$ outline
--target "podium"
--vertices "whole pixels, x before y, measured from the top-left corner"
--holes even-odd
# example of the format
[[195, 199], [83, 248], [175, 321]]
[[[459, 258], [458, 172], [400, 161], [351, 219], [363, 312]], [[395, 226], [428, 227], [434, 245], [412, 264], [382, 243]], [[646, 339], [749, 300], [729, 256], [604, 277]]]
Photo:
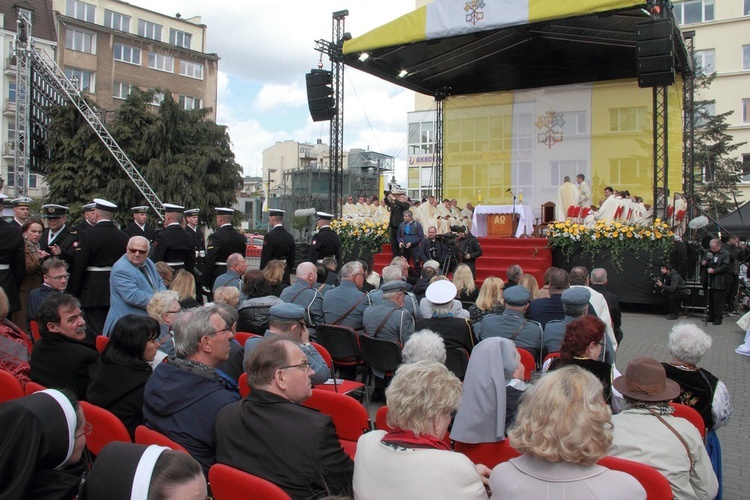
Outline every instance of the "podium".
[[[472, 232], [476, 237], [495, 236], [511, 236], [520, 237], [524, 235], [532, 235], [534, 231], [533, 223], [534, 219], [531, 209], [526, 205], [516, 204], [515, 206], [511, 205], [480, 205], [475, 207], [472, 220]], [[515, 214], [518, 219], [515, 235], [512, 234], [512, 221], [511, 214]], [[499, 232], [495, 234], [490, 232], [490, 226], [494, 224], [502, 227], [491, 230]]]
[[514, 227], [519, 227], [515, 222], [520, 220], [519, 214], [507, 213], [498, 213], [496, 214], [489, 214], [487, 217], [487, 236], [494, 237], [510, 237], [514, 236]]

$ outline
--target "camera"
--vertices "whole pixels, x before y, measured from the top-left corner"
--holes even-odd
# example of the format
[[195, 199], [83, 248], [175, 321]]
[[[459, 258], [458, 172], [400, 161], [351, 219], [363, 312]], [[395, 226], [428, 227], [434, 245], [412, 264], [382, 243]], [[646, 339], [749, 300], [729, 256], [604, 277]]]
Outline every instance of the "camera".
[[651, 285], [653, 294], [654, 293], [661, 293], [663, 292], [663, 288], [656, 283], [661, 280], [662, 280], [662, 276], [657, 276], [654, 274], [650, 272], [649, 275], [649, 281]]

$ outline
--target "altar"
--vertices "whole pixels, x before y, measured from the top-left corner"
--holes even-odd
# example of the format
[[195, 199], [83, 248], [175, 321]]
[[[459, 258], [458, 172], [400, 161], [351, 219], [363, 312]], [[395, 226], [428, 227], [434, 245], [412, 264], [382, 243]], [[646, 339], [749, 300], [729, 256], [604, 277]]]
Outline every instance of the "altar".
[[487, 227], [489, 214], [518, 214], [519, 220], [518, 226], [514, 237], [520, 237], [525, 234], [531, 236], [534, 231], [534, 217], [531, 208], [526, 205], [518, 204], [516, 205], [480, 205], [475, 207], [472, 219], [472, 233], [477, 237], [484, 237], [488, 235]]

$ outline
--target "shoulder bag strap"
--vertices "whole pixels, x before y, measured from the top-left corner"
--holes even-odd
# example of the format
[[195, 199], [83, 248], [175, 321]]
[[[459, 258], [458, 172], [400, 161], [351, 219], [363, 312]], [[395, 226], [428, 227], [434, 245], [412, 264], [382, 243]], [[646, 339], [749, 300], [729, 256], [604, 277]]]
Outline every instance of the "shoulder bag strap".
[[521, 331], [525, 326], [527, 324], [527, 320], [524, 320], [522, 323], [514, 333], [510, 339], [511, 341], [515, 341], [516, 338]]
[[311, 288], [303, 288], [288, 302], [293, 303], [298, 298], [301, 293], [308, 289], [313, 289]]
[[393, 307], [388, 313], [385, 317], [380, 323], [372, 335], [374, 338], [379, 333], [387, 321], [394, 312], [398, 309], [397, 307]]
[[333, 325], [337, 325], [347, 317], [364, 299], [367, 295], [365, 292], [356, 303], [348, 310], [341, 316], [331, 324]]
[[658, 414], [658, 413], [651, 409], [648, 409], [650, 413], [658, 418], [660, 422], [664, 424], [679, 440], [685, 448], [690, 464], [690, 472], [692, 473], [694, 468], [694, 464], [692, 456], [690, 450], [689, 446], [685, 440], [673, 426], [672, 426]]

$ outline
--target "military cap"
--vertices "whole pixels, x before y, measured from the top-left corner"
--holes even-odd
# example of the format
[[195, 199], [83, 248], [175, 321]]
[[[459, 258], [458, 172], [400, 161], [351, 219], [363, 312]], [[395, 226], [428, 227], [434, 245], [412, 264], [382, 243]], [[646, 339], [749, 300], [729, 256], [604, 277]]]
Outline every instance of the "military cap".
[[588, 289], [581, 287], [572, 287], [567, 289], [562, 293], [561, 298], [562, 302], [567, 305], [574, 306], [583, 306], [589, 303], [590, 298], [591, 294]]
[[60, 205], [54, 204], [44, 204], [42, 208], [43, 217], [47, 219], [59, 218], [66, 215], [68, 211], [68, 207]]
[[136, 207], [131, 207], [130, 211], [134, 214], [147, 214], [149, 210], [149, 206], [134, 206]]
[[223, 207], [218, 207], [214, 209], [217, 215], [233, 215], [235, 209]]
[[268, 215], [271, 216], [277, 216], [282, 217], [285, 215], [285, 211], [280, 209], [269, 209], [268, 211]]
[[522, 306], [528, 304], [530, 301], [530, 293], [525, 287], [521, 286], [513, 286], [503, 291], [503, 296], [506, 304], [514, 306]]
[[305, 311], [301, 306], [290, 303], [283, 303], [272, 306], [269, 310], [270, 316], [277, 319], [286, 320], [299, 320], [304, 319]]
[[452, 282], [445, 280], [439, 280], [429, 285], [426, 290], [425, 297], [430, 302], [437, 305], [445, 304], [451, 302], [456, 296], [457, 292], [457, 288]]
[[96, 198], [93, 200], [96, 209], [111, 212], [117, 209], [117, 205], [107, 200]]
[[96, 209], [96, 203], [92, 202], [82, 206], [84, 212], [90, 212]]
[[384, 293], [389, 293], [399, 291], [405, 291], [407, 286], [405, 282], [397, 279], [397, 280], [390, 281], [382, 285], [379, 289]]
[[185, 207], [174, 204], [169, 203], [165, 203], [163, 204], [165, 213], [182, 213], [184, 212], [184, 208]]
[[27, 197], [19, 197], [12, 200], [11, 201], [11, 202], [14, 207], [29, 207], [30, 205], [33, 201], [31, 198]]
[[334, 215], [326, 212], [318, 211], [317, 213], [316, 211], [317, 218], [320, 220], [332, 220], [334, 217]]
[[198, 216], [200, 209], [198, 208], [194, 208], [192, 209], [188, 209], [183, 212], [185, 216]]

